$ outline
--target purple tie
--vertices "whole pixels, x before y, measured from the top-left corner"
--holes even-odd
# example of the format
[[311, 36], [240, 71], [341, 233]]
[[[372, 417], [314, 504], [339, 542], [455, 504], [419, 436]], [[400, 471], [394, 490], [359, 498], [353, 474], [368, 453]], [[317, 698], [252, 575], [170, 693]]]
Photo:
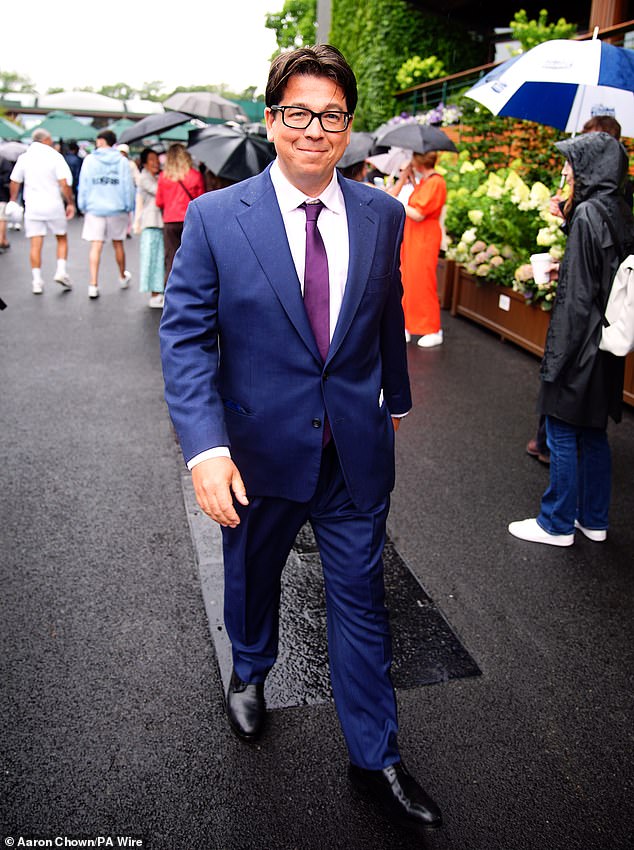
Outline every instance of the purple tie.
[[321, 211], [325, 207], [320, 200], [314, 203], [305, 203], [301, 205], [306, 214], [306, 242], [304, 288], [304, 305], [322, 360], [326, 360], [330, 342], [329, 276], [327, 255], [322, 238], [317, 227], [317, 220]]

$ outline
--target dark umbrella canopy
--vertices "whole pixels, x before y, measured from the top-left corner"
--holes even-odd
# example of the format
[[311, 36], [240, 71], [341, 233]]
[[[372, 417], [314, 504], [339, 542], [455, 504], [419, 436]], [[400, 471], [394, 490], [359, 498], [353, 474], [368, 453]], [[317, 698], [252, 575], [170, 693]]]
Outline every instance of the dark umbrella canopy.
[[240, 128], [218, 125], [195, 131], [190, 135], [190, 143], [188, 150], [192, 157], [202, 162], [217, 176], [226, 180], [238, 182], [261, 172], [275, 157], [275, 150], [272, 144], [260, 136], [249, 134]]
[[425, 153], [429, 151], [446, 151], [457, 152], [457, 148], [451, 139], [439, 128], [411, 122], [393, 125], [384, 125], [375, 132], [377, 145], [392, 147], [398, 147], [410, 150], [416, 153]]
[[343, 155], [337, 164], [337, 168], [346, 168], [355, 164], [364, 162], [367, 157], [372, 153], [376, 145], [375, 138], [373, 134], [365, 132], [352, 132], [350, 142]]
[[179, 112], [164, 112], [150, 115], [142, 119], [126, 130], [122, 133], [119, 139], [119, 143], [131, 143], [147, 137], [158, 135], [162, 132], [190, 121], [190, 115]]
[[204, 91], [202, 92], [179, 92], [172, 95], [164, 103], [164, 107], [186, 113], [190, 116], [223, 121], [241, 121], [246, 122], [248, 118], [239, 105], [214, 93]]

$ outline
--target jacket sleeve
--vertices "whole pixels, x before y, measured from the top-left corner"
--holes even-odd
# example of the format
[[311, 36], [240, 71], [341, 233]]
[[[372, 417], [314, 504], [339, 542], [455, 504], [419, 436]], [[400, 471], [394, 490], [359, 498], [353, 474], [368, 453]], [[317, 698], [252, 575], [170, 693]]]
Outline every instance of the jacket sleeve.
[[219, 359], [218, 336], [218, 312], [219, 282], [216, 263], [209, 246], [201, 213], [196, 202], [191, 202], [185, 218], [181, 246], [176, 255], [167, 286], [165, 304], [160, 325], [161, 353], [165, 383], [165, 397], [186, 461], [203, 451], [216, 446], [229, 446], [230, 442], [225, 425], [223, 405], [217, 389], [217, 375]]
[[385, 399], [388, 409], [392, 415], [403, 415], [411, 409], [412, 403], [408, 373], [404, 318], [402, 303], [403, 291], [400, 270], [400, 251], [405, 218], [404, 210], [400, 207], [395, 209], [398, 218], [394, 228], [394, 249], [389, 290], [381, 324], [382, 383]]
[[577, 210], [571, 223], [564, 256], [560, 271], [560, 280], [557, 291], [557, 300], [553, 309], [541, 374], [542, 380], [549, 382], [556, 381], [568, 364], [576, 359], [582, 346], [588, 337], [589, 324], [593, 321], [592, 311], [600, 322], [601, 311], [597, 303], [603, 277], [604, 257], [601, 235], [603, 231], [603, 223], [596, 212], [590, 212], [585, 205]]
[[164, 194], [163, 190], [164, 186], [164, 179], [162, 175], [163, 174], [159, 174], [156, 193], [155, 202], [158, 208], [163, 211], [165, 202], [164, 199]]
[[80, 211], [84, 212], [87, 199], [89, 181], [92, 168], [90, 159], [88, 156], [84, 161], [80, 173], [79, 178], [77, 202]]

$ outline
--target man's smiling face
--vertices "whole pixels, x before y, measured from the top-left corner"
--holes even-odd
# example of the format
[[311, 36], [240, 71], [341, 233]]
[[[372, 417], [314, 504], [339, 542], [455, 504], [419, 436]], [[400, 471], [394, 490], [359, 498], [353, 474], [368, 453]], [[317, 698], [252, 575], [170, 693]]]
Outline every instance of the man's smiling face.
[[[295, 187], [315, 198], [330, 182], [336, 164], [343, 154], [350, 140], [351, 122], [344, 132], [325, 132], [318, 119], [314, 118], [307, 128], [300, 130], [287, 127], [283, 122], [281, 113], [266, 108], [265, 114], [268, 137], [275, 145], [279, 164], [284, 175]], [[334, 81], [326, 77], [310, 75], [292, 75], [288, 81], [280, 106], [294, 106], [303, 107], [314, 112], [321, 112], [329, 110], [347, 112], [345, 93]]]

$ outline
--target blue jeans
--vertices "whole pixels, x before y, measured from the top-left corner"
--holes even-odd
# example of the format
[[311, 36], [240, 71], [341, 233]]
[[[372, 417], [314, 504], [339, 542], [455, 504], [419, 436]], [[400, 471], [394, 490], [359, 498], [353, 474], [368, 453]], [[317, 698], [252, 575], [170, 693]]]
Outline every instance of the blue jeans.
[[575, 519], [586, 528], [596, 530], [607, 529], [611, 484], [611, 455], [605, 430], [575, 426], [553, 417], [546, 416], [547, 443], [551, 453], [550, 470], [550, 483], [542, 498], [540, 514], [537, 519], [538, 524], [550, 534], [570, 534], [574, 532]]

